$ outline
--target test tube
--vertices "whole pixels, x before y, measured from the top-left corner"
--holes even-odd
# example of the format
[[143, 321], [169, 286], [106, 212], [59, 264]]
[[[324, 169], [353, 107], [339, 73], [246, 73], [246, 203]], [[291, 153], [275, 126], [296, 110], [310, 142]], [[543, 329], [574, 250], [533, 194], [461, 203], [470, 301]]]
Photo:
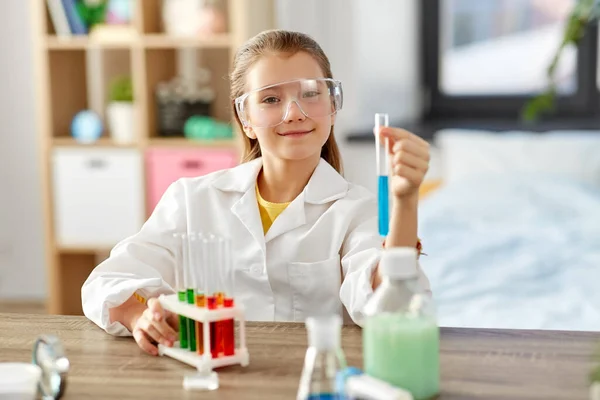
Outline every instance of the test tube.
[[[215, 277], [215, 293], [217, 308], [223, 308], [226, 295], [225, 276], [224, 271], [226, 260], [225, 238], [217, 236], [215, 239], [216, 258], [214, 267], [216, 272]], [[222, 321], [217, 321], [215, 325], [216, 335], [216, 343], [215, 354], [219, 356], [224, 354], [226, 334], [225, 330], [228, 323], [226, 319]]]
[[[182, 234], [182, 245], [184, 265], [184, 283], [186, 290], [186, 299], [188, 304], [195, 304], [195, 276], [193, 268], [193, 263], [191, 262], [190, 251], [190, 234]], [[195, 321], [188, 319], [188, 336], [189, 350], [195, 352], [196, 346]]]
[[[216, 254], [216, 245], [214, 235], [209, 234], [204, 236], [202, 240], [203, 244], [203, 261], [205, 278], [206, 278], [204, 290], [206, 297], [206, 305], [209, 310], [213, 310], [217, 308], [217, 300], [215, 294], [215, 276], [217, 271]], [[217, 341], [216, 322], [210, 322], [208, 332], [209, 332], [210, 340], [205, 342], [205, 351], [210, 353], [214, 359], [218, 357], [217, 346]]]
[[[222, 281], [224, 290], [224, 307], [229, 308], [234, 308], [234, 289], [235, 277], [233, 267], [231, 249], [231, 243], [229, 239], [223, 237], [222, 244], [222, 254], [221, 273], [223, 277]], [[224, 356], [232, 356], [235, 352], [235, 323], [233, 318], [222, 322], [223, 350]]]
[[[195, 306], [205, 308], [204, 280], [205, 282], [204, 266], [202, 260], [202, 240], [203, 236], [201, 233], [192, 235], [190, 247], [190, 251], [192, 262], [194, 269], [195, 285], [194, 283], [195, 295]], [[204, 335], [203, 322], [199, 321], [195, 321], [195, 326], [197, 353], [201, 355], [204, 353], [204, 341], [203, 337]]]
[[[173, 238], [175, 253], [175, 268], [174, 272], [175, 284], [175, 289], [177, 292], [179, 302], [187, 303], [184, 281], [184, 266], [183, 261], [182, 238], [182, 234], [174, 233]], [[188, 348], [188, 318], [182, 315], [178, 315], [179, 323], [179, 340], [181, 348]]]
[[[389, 185], [388, 181], [390, 164], [389, 153], [389, 138], [385, 139], [384, 145], [382, 147], [379, 132], [380, 128], [389, 126], [389, 117], [387, 113], [375, 113], [375, 131], [376, 153], [376, 157], [378, 184], [378, 221], [379, 232], [381, 236], [387, 236], [389, 231]], [[384, 155], [381, 154], [383, 150]]]

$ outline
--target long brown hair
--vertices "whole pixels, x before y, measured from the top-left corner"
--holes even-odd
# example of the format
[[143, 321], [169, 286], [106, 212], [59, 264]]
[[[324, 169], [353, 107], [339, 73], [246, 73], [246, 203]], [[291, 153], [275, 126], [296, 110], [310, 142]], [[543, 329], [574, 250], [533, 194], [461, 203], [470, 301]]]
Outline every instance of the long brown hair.
[[[333, 78], [329, 60], [317, 42], [309, 36], [303, 33], [281, 30], [269, 30], [258, 34], [246, 42], [236, 53], [230, 78], [231, 84], [231, 91], [230, 96], [236, 123], [242, 133], [243, 127], [235, 109], [234, 100], [244, 93], [247, 72], [250, 68], [261, 56], [271, 53], [281, 53], [293, 55], [301, 51], [308, 53], [318, 62], [326, 78]], [[329, 137], [321, 151], [321, 157], [331, 165], [338, 173], [342, 174], [342, 164], [341, 155], [334, 134], [332, 125]], [[243, 134], [244, 148], [242, 162], [246, 162], [262, 156], [258, 140], [250, 138]]]

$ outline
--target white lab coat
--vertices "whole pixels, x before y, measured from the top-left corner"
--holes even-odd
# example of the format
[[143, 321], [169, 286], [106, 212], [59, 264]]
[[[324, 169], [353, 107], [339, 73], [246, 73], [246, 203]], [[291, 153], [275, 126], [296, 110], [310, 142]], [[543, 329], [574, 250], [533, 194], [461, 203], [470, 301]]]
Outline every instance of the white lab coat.
[[[88, 318], [112, 335], [131, 335], [124, 325], [109, 320], [109, 309], [124, 303], [135, 291], [147, 297], [174, 292], [174, 252], [170, 245], [173, 232], [209, 232], [229, 237], [232, 243], [236, 301], [245, 305], [247, 320], [264, 321], [303, 321], [312, 314], [335, 313], [349, 317], [360, 326], [362, 319], [362, 308], [372, 293], [371, 278], [379, 259], [383, 243], [377, 229], [377, 206], [375, 197], [364, 188], [349, 183], [322, 159], [304, 190], [276, 219], [265, 236], [259, 214], [255, 190], [257, 176], [262, 166], [262, 160], [258, 159], [230, 169], [195, 178], [182, 178], [171, 185], [140, 232], [120, 242], [111, 252], [110, 257], [95, 268], [82, 287], [83, 312]], [[421, 272], [421, 282], [425, 289], [430, 288], [426, 278]]]

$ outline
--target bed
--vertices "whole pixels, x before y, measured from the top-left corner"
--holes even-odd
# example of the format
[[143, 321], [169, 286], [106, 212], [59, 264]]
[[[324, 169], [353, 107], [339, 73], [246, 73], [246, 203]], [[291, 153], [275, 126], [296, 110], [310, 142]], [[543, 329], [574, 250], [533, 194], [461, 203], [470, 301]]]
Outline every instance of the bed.
[[434, 140], [440, 156], [441, 184], [434, 189], [431, 181], [420, 204], [419, 231], [426, 255], [421, 258], [421, 264], [430, 280], [441, 326], [526, 329], [600, 330], [600, 132], [550, 132], [544, 133], [512, 132], [496, 133], [476, 131], [447, 130], [438, 132]]

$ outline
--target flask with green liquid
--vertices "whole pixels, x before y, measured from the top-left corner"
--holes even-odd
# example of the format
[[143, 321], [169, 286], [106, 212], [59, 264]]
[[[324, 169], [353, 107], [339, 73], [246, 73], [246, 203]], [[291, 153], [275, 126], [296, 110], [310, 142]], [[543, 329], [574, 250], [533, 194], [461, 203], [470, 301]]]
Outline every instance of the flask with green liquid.
[[433, 399], [439, 392], [439, 330], [431, 296], [421, 290], [418, 278], [417, 254], [414, 248], [393, 248], [384, 250], [379, 265], [382, 282], [366, 305], [364, 311], [366, 315], [363, 332], [363, 348], [364, 370], [369, 375], [411, 392], [415, 400]]

